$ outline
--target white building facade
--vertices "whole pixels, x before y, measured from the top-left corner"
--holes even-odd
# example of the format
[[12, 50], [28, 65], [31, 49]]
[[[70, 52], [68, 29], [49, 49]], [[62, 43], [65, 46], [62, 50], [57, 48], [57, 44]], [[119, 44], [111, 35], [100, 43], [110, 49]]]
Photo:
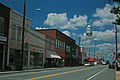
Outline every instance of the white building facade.
[[82, 64], [86, 63], [85, 62], [84, 60], [85, 60], [87, 56], [86, 51], [87, 50], [83, 47], [80, 47], [80, 51], [82, 54]]
[[44, 67], [45, 45], [45, 35], [44, 35], [40, 33], [30, 29], [31, 20], [28, 18], [25, 19], [25, 31], [24, 40], [26, 40], [24, 44], [24, 50], [23, 57], [21, 56], [21, 52], [22, 36], [22, 31], [23, 16], [19, 13], [11, 9], [10, 14], [10, 18], [9, 35], [8, 50], [8, 54], [9, 54], [7, 58], [8, 58], [7, 64], [11, 69], [12, 70], [19, 70], [21, 64], [22, 58], [23, 60], [23, 69], [37, 68]]

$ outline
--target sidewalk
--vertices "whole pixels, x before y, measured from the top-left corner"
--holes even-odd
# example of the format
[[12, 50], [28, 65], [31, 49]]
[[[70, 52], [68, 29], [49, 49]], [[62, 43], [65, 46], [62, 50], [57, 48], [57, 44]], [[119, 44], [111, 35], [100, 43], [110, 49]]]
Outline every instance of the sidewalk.
[[120, 80], [120, 71], [116, 71], [116, 80]]
[[6, 74], [15, 73], [28, 72], [35, 72], [40, 71], [51, 70], [55, 70], [61, 68], [69, 68], [67, 67], [58, 67], [54, 68], [47, 68], [35, 69], [26, 70], [20, 71], [6, 71], [0, 72], [0, 74]]

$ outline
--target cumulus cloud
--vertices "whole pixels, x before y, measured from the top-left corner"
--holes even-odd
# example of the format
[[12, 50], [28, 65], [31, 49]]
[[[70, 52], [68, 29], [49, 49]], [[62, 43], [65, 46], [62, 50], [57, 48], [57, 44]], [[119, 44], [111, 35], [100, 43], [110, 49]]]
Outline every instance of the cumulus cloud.
[[71, 29], [75, 30], [79, 28], [79, 27], [83, 27], [87, 25], [87, 21], [88, 17], [85, 15], [81, 16], [81, 15], [76, 16], [78, 15], [74, 15], [74, 17], [69, 19], [70, 18], [68, 18], [66, 13], [59, 14], [55, 13], [49, 13], [46, 20], [44, 22], [45, 25], [49, 25], [53, 27], [57, 27], [61, 29]]
[[103, 9], [98, 8], [97, 7], [96, 12], [93, 16], [93, 17], [98, 18], [100, 19], [96, 19], [93, 23], [93, 26], [98, 26], [111, 25], [114, 20], [115, 22], [116, 16], [114, 14], [110, 13], [111, 8], [112, 10], [113, 5], [107, 4], [106, 5]]
[[113, 41], [114, 39], [115, 34], [114, 34], [112, 30], [107, 30], [103, 32], [101, 31], [93, 31], [93, 37], [92, 35], [93, 40], [106, 41]]
[[74, 37], [77, 37], [77, 34], [76, 33], [72, 33], [73, 38]]
[[75, 15], [73, 16], [75, 17], [70, 19], [70, 23], [74, 24], [74, 26], [81, 27], [86, 26], [87, 25], [87, 21], [88, 17], [86, 15], [82, 16], [80, 14], [77, 18], [77, 15]]
[[75, 27], [74, 24], [73, 24], [69, 22], [68, 23], [60, 27], [60, 29], [71, 29], [76, 30], [79, 29]]
[[60, 26], [64, 25], [68, 22], [67, 18], [67, 14], [66, 13], [60, 14], [53, 13], [49, 13], [47, 17], [47, 20], [44, 21], [44, 24], [52, 26]]
[[72, 34], [68, 31], [63, 31], [64, 34], [70, 37], [71, 35]]
[[49, 28], [41, 27], [37, 27], [34, 29], [38, 30], [43, 29], [47, 29]]
[[[98, 41], [114, 41], [115, 37], [115, 32], [114, 34], [113, 30], [105, 30], [107, 31], [102, 32], [104, 31], [93, 31], [93, 33], [91, 37], [91, 39], [95, 41], [95, 40]], [[86, 41], [88, 38], [86, 35], [86, 33], [78, 35], [80, 36], [82, 41]]]
[[109, 50], [107, 49], [112, 50], [114, 46], [113, 47], [111, 43], [104, 43], [102, 44], [98, 44], [95, 46], [101, 50]]

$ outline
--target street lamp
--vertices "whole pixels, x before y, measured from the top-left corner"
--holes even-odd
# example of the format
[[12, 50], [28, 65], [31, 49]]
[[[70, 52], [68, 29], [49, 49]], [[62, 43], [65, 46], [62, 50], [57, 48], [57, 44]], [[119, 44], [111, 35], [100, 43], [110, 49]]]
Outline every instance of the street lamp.
[[[90, 25], [88, 25], [86, 29], [86, 34], [89, 38], [89, 44], [90, 42], [90, 35], [91, 37], [93, 33], [92, 32], [92, 26]], [[90, 56], [90, 46], [89, 48], [89, 58]]]
[[[23, 17], [23, 27], [22, 34], [22, 38], [21, 51], [21, 67], [20, 69], [22, 72], [23, 68], [23, 60], [24, 48], [24, 37], [25, 25], [25, 21], [26, 9], [26, 0], [24, 0], [24, 4]], [[34, 10], [39, 11], [42, 9], [39, 8]]]
[[26, 8], [26, 0], [24, 0], [24, 5], [23, 18], [23, 27], [22, 34], [22, 38], [21, 51], [21, 67], [20, 69], [22, 72], [23, 68], [23, 59], [24, 47], [24, 32], [25, 24], [25, 20]]

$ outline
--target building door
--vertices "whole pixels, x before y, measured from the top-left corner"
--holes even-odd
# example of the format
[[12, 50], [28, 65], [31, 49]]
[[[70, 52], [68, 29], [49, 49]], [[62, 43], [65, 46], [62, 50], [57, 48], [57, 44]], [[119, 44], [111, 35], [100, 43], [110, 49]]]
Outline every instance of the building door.
[[3, 44], [0, 44], [0, 70], [2, 70], [3, 57]]
[[21, 61], [22, 57], [21, 59], [22, 55], [20, 54], [20, 50], [15, 50], [15, 64], [16, 70], [21, 70], [22, 66], [21, 68], [21, 63], [22, 59]]

